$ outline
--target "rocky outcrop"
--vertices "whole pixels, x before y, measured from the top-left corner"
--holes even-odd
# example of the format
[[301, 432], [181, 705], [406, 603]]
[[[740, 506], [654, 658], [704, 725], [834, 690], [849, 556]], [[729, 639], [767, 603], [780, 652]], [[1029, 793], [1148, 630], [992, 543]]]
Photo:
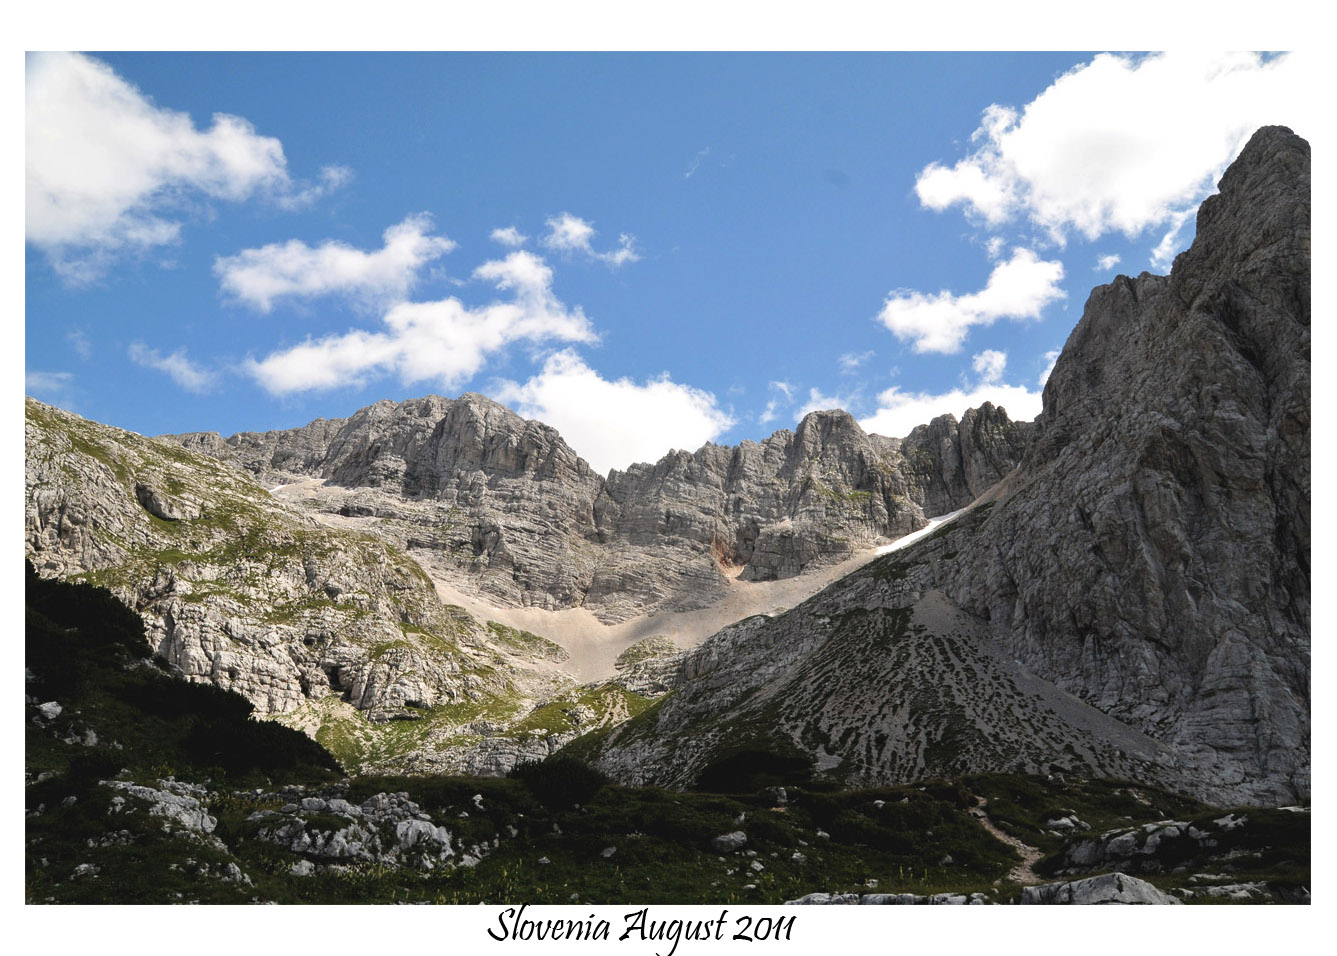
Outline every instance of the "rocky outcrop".
[[920, 501], [926, 515], [942, 515], [964, 508], [1008, 474], [1022, 458], [1033, 429], [1032, 422], [1011, 422], [1004, 410], [986, 402], [978, 408], [966, 410], [959, 424], [953, 415], [944, 415], [914, 429], [900, 446], [915, 500]]
[[1111, 904], [1134, 905], [1173, 905], [1181, 902], [1162, 892], [1146, 881], [1115, 872], [1074, 882], [1039, 885], [1024, 888], [1020, 901], [1022, 905], [1106, 905]]
[[983, 893], [959, 894], [945, 893], [925, 895], [907, 894], [857, 894], [853, 893], [843, 894], [812, 893], [795, 900], [786, 901], [786, 905], [986, 905], [989, 901]]
[[[748, 746], [847, 783], [897, 782], [978, 770], [1061, 767], [1164, 783], [1215, 802], [1272, 803], [1307, 799], [1309, 783], [1309, 146], [1285, 129], [1269, 128], [1257, 133], [1200, 211], [1197, 238], [1168, 278], [1145, 275], [1097, 288], [1056, 364], [1022, 464], [955, 521], [859, 570], [782, 617], [745, 621], [724, 630], [685, 656], [679, 688], [661, 707], [600, 740], [592, 756], [610, 774], [627, 780], [686, 786]], [[969, 491], [973, 466], [917, 469], [944, 495]], [[947, 463], [954, 446], [936, 422], [902, 443], [932, 450]], [[967, 431], [989, 447], [1013, 447], [982, 409]]]
[[315, 511], [368, 521], [365, 528], [410, 551], [451, 585], [499, 603], [554, 608], [585, 606], [609, 623], [654, 610], [680, 610], [706, 606], [721, 596], [729, 574], [753, 581], [789, 577], [842, 560], [856, 551], [924, 527], [926, 516], [961, 508], [1019, 461], [1029, 429], [990, 404], [968, 412], [960, 424], [949, 414], [933, 421], [930, 436], [906, 440], [914, 461], [902, 456], [900, 440], [867, 435], [847, 412], [813, 412], [793, 431], [779, 431], [764, 441], [670, 453], [659, 461], [597, 476], [551, 427], [521, 417], [480, 395], [467, 394], [454, 401], [433, 396], [399, 403], [381, 401], [341, 420], [320, 420], [298, 429], [220, 437], [212, 433], [164, 437], [239, 466], [279, 486], [305, 478], [303, 498]]
[[339, 796], [305, 796], [276, 810], [260, 810], [248, 815], [246, 822], [257, 826], [257, 837], [301, 857], [294, 865], [294, 875], [314, 875], [318, 863], [345, 863], [364, 862], [387, 866], [407, 866], [428, 871], [447, 865], [474, 865], [490, 848], [477, 847], [473, 855], [458, 853], [447, 827], [436, 824], [406, 793], [378, 793], [359, 804], [353, 804]]
[[1065, 875], [1104, 870], [1137, 873], [1183, 873], [1197, 868], [1226, 872], [1234, 871], [1242, 864], [1256, 865], [1266, 857], [1267, 863], [1293, 856], [1296, 821], [1286, 818], [1292, 814], [1309, 812], [1298, 807], [1232, 812], [1185, 821], [1164, 820], [1135, 827], [1126, 827], [1067, 842], [1059, 858], [1052, 861], [1049, 872]]

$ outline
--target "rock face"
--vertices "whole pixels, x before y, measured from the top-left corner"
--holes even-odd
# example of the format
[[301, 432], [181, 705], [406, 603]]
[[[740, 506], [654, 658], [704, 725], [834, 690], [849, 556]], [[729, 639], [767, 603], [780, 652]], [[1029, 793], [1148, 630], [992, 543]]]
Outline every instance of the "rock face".
[[943, 589], [964, 608], [985, 619], [1008, 653], [1069, 691], [1169, 744], [1199, 771], [1206, 797], [1287, 801], [1309, 793], [1310, 511], [1310, 252], [1308, 144], [1283, 128], [1260, 129], [1199, 211], [1196, 241], [1176, 261], [1170, 277], [1121, 278], [1094, 291], [1045, 388], [1044, 406], [1023, 464], [985, 525], [940, 580]]
[[925, 587], [935, 563], [944, 563], [978, 525], [979, 516], [969, 512], [930, 537], [931, 559], [908, 563], [897, 552], [883, 556], [779, 618], [753, 617], [732, 625], [682, 656], [675, 688], [659, 705], [587, 746], [583, 754], [609, 775], [631, 785], [683, 786], [752, 785], [736, 777], [750, 766], [788, 767], [798, 783], [808, 772], [856, 788], [981, 772], [1047, 773], [1056, 768], [1093, 776], [1117, 776], [1182, 785], [1172, 753], [1157, 741], [1077, 700], [1003, 655], [991, 640], [985, 623], [953, 606], [943, 594]]
[[914, 499], [920, 501], [926, 515], [940, 515], [959, 510], [983, 494], [1010, 472], [1023, 457], [1033, 428], [1032, 422], [1010, 422], [1004, 410], [986, 402], [978, 408], [966, 410], [959, 425], [951, 415], [940, 416], [928, 424], [916, 427], [901, 445]]
[[167, 437], [186, 447], [235, 463], [270, 484], [310, 479], [307, 503], [318, 511], [368, 521], [367, 529], [408, 550], [453, 586], [504, 604], [557, 608], [585, 606], [607, 623], [650, 611], [700, 608], [718, 599], [730, 574], [749, 580], [782, 579], [843, 560], [854, 551], [923, 527], [926, 516], [961, 508], [1020, 461], [1030, 429], [991, 405], [968, 411], [962, 421], [943, 415], [904, 441], [867, 435], [847, 412], [812, 412], [793, 432], [781, 430], [762, 442], [670, 453], [658, 462], [598, 476], [549, 427], [523, 418], [479, 395], [467, 394], [456, 400], [431, 397], [399, 403], [380, 401], [343, 420], [319, 420], [299, 429], [222, 438], [212, 432]]
[[[603, 738], [591, 755], [603, 769], [622, 779], [683, 785], [725, 765], [744, 746], [812, 762], [817, 773], [855, 783], [902, 782], [926, 775], [1056, 765], [1157, 780], [1215, 802], [1287, 802], [1307, 798], [1309, 787], [1309, 150], [1288, 130], [1267, 127], [1256, 134], [1199, 212], [1197, 239], [1168, 277], [1121, 278], [1094, 291], [1045, 388], [1043, 408], [1020, 466], [956, 521], [845, 578], [782, 618], [741, 621], [684, 657], [679, 688], [662, 706]], [[937, 461], [950, 463], [951, 444], [932, 424], [901, 445], [939, 450]], [[977, 454], [955, 474], [967, 488], [990, 477]], [[982, 410], [956, 438], [997, 433]], [[946, 493], [961, 487], [934, 468], [921, 467]], [[951, 500], [924, 495], [930, 508]], [[991, 438], [986, 447], [1017, 447]]]

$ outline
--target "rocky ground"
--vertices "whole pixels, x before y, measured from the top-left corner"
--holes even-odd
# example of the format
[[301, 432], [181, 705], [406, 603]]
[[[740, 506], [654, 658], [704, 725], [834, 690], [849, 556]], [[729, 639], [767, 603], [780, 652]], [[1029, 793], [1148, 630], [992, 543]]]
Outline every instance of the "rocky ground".
[[[309, 738], [274, 723], [250, 720], [251, 704], [236, 693], [179, 678], [147, 649], [143, 621], [102, 588], [44, 580], [30, 572], [26, 583], [25, 772], [25, 898], [30, 902], [592, 902], [783, 902], [944, 903], [1029, 901], [1026, 887], [1059, 880], [1056, 902], [1147, 902], [1141, 881], [1186, 902], [1307, 901], [1309, 820], [1307, 812], [1208, 808], [1188, 798], [1125, 783], [1062, 778], [989, 775], [856, 792], [763, 784], [707, 793], [619, 787], [582, 764], [561, 758], [515, 767], [508, 777], [344, 776], [331, 756]], [[662, 642], [635, 645], [618, 663], [621, 680], [648, 693], [663, 689]], [[1044, 852], [1039, 871], [1018, 878], [1018, 849]], [[1084, 889], [1103, 869], [1121, 873], [1116, 891]]]

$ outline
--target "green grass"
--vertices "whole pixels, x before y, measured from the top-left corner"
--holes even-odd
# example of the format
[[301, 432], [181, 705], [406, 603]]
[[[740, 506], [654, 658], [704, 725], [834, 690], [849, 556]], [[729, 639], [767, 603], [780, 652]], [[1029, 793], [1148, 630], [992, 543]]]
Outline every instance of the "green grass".
[[588, 718], [582, 723], [574, 713], [578, 708], [593, 712], [595, 722], [602, 725], [624, 713], [633, 718], [645, 712], [651, 705], [650, 699], [612, 684], [593, 687], [583, 687], [571, 692], [559, 695], [537, 707], [508, 730], [506, 736], [520, 736], [532, 734], [551, 735], [570, 731], [589, 724]]
[[656, 635], [641, 639], [630, 645], [617, 656], [615, 666], [619, 671], [637, 663], [654, 658], [668, 656], [677, 653], [679, 649], [670, 637]]
[[565, 661], [570, 657], [566, 650], [554, 642], [525, 630], [513, 628], [496, 621], [488, 621], [486, 625], [487, 629], [498, 643], [526, 657], [536, 657], [557, 662]]

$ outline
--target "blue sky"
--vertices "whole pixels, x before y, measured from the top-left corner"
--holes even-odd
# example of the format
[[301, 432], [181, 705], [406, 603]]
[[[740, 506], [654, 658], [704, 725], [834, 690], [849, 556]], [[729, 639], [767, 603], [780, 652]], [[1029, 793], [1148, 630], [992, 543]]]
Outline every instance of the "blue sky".
[[762, 438], [813, 408], [846, 407], [871, 431], [903, 436], [913, 424], [990, 399], [1025, 419], [1038, 413], [1041, 382], [1094, 286], [1122, 273], [1162, 272], [1192, 238], [1192, 212], [1256, 126], [1279, 122], [1311, 136], [1310, 61], [1302, 56], [1029, 54], [94, 54], [27, 57], [26, 392], [138, 433], [263, 430], [345, 415], [377, 399], [479, 391], [553, 425], [600, 471], [658, 457], [671, 448]]

